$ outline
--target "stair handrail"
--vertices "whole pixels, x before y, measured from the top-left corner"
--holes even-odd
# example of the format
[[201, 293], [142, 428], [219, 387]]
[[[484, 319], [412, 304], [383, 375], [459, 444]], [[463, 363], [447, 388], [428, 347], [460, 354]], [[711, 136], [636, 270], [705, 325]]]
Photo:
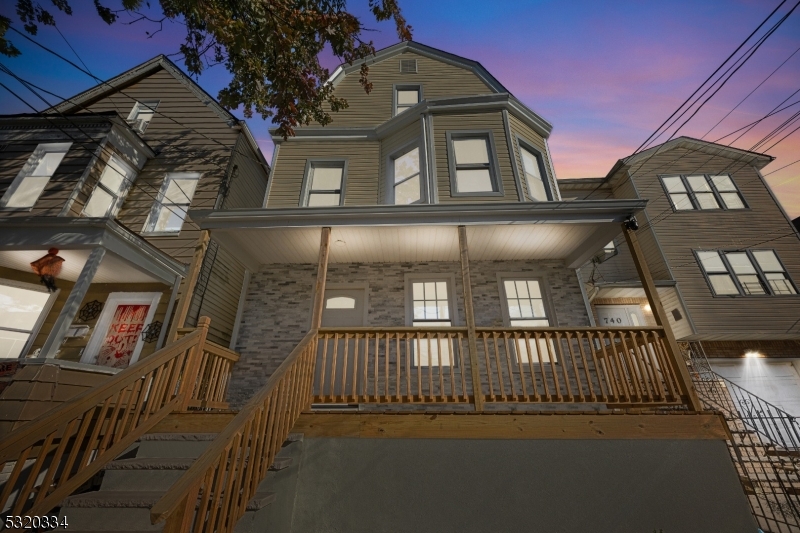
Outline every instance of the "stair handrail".
[[[0, 466], [13, 461], [14, 467], [0, 494], [0, 510], [16, 515], [45, 515], [172, 411], [184, 409], [194, 390], [210, 321], [207, 317], [200, 317], [197, 329], [118, 373], [101, 385], [88, 390], [15, 430], [0, 445]], [[27, 461], [35, 456], [32, 464]]]
[[318, 331], [312, 328], [292, 351], [259, 391], [255, 393], [234, 418], [218, 435], [205, 451], [151, 509], [151, 521], [154, 525], [165, 520], [164, 533], [182, 533], [206, 531], [224, 532], [233, 530], [236, 523], [244, 514], [247, 505], [301, 412], [311, 406]]

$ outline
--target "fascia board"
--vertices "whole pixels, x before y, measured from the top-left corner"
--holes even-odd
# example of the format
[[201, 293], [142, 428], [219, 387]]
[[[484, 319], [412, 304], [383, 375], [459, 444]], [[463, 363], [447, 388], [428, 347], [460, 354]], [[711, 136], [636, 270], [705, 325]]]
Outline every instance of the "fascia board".
[[228, 210], [190, 210], [189, 215], [203, 229], [347, 226], [467, 225], [482, 224], [585, 223], [621, 223], [629, 216], [641, 211], [647, 204], [647, 200], [608, 200], [586, 201], [577, 200], [565, 202], [520, 203], [505, 203], [474, 205], [464, 204], [453, 205], [361, 206], [329, 208], [244, 209]]
[[176, 276], [186, 276], [187, 267], [145, 241], [137, 235], [133, 234], [112, 220], [107, 220], [101, 244], [108, 250], [136, 265], [149, 273], [158, 277], [167, 284], [172, 284]]

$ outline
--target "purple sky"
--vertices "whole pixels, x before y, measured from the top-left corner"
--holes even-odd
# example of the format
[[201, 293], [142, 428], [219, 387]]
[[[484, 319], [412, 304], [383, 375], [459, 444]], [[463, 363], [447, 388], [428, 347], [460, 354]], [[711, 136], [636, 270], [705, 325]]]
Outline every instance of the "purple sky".
[[[470, 0], [399, 0], [416, 41], [482, 62], [512, 93], [554, 125], [551, 147], [558, 178], [604, 176], [617, 159], [632, 153], [780, 2], [769, 0], [638, 2]], [[105, 26], [94, 12], [90, 1], [72, 0], [74, 16], [56, 15], [58, 26], [93, 74], [107, 79], [160, 53], [174, 53], [183, 38], [183, 26], [166, 22], [163, 31], [150, 38], [144, 33], [157, 28], [143, 24]], [[800, 46], [800, 10], [794, 13], [715, 97], [679, 133], [700, 138]], [[95, 85], [91, 78], [19, 38], [13, 39], [24, 55], [0, 60], [17, 75], [65, 97]], [[800, 87], [800, 51], [705, 138], [712, 141], [760, 117]], [[800, 163], [778, 171], [773, 171], [800, 158], [800, 130], [767, 152], [777, 158], [763, 172], [791, 217], [800, 216]], [[367, 12], [367, 0], [350, 0], [349, 6], [373, 31], [366, 34], [380, 48], [397, 42], [392, 23], [376, 23]], [[766, 120], [732, 145], [747, 149], [800, 108], [800, 104]], [[42, 26], [36, 39], [77, 62], [75, 56], [55, 29]], [[201, 76], [199, 83], [213, 96], [227, 83], [228, 73], [219, 65]], [[272, 151], [267, 122], [257, 117], [248, 121], [268, 159]], [[0, 113], [27, 112], [27, 108], [0, 88]], [[45, 105], [2, 73], [1, 79], [39, 109]], [[15, 19], [8, 1], [0, 12]], [[336, 62], [326, 59], [326, 65], [333, 68]], [[786, 103], [800, 100], [800, 93]]]

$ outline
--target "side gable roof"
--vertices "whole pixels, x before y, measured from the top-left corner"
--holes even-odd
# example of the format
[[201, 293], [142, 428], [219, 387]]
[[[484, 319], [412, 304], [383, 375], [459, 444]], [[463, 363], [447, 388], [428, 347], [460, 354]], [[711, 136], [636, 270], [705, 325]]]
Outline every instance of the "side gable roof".
[[369, 65], [380, 62], [408, 51], [472, 71], [477, 76], [483, 81], [494, 91], [500, 93], [511, 93], [478, 62], [425, 45], [411, 41], [404, 41], [380, 50], [370, 57], [349, 64], [345, 63], [338, 67], [327, 81], [335, 87], [346, 75], [359, 70], [363, 63]]
[[163, 54], [151, 59], [89, 89], [60, 103], [45, 111], [47, 113], [58, 112], [66, 114], [73, 113], [82, 109], [92, 102], [118, 91], [161, 68], [169, 73], [195, 95], [201, 102], [212, 110], [224, 121], [230, 126], [238, 125], [239, 120], [223, 107], [212, 97]]
[[628, 167], [654, 156], [657, 152], [662, 153], [678, 148], [684, 148], [696, 152], [704, 153], [709, 155], [726, 157], [754, 165], [759, 170], [774, 160], [773, 156], [732, 147], [686, 136], [682, 136], [619, 160], [607, 174], [605, 179], [611, 179], [618, 170], [624, 167]]

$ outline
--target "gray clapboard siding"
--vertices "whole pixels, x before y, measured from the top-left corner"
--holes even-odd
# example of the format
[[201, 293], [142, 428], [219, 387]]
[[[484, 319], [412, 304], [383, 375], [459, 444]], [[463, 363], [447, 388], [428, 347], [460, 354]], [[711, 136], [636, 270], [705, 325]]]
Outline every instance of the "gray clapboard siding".
[[245, 274], [245, 267], [229, 252], [212, 241], [202, 267], [200, 277], [193, 296], [186, 322], [187, 326], [195, 327], [200, 316], [208, 316], [211, 320], [209, 331], [209, 340], [227, 347], [229, 345], [237, 312], [239, 299]]
[[378, 189], [378, 198], [380, 203], [384, 203], [387, 193], [387, 189], [390, 170], [387, 166], [389, 157], [398, 150], [415, 141], [419, 142], [421, 150], [420, 155], [420, 164], [423, 165], [422, 156], [423, 143], [421, 125], [420, 120], [417, 120], [390, 136], [381, 140], [380, 167]]
[[59, 124], [61, 130], [56, 127], [17, 127], [10, 125], [0, 129], [0, 139], [7, 137], [8, 141], [0, 140], [0, 144], [8, 143], [4, 150], [0, 151], [0, 198], [5, 193], [36, 148], [39, 143], [58, 143], [69, 142], [73, 143], [32, 209], [17, 211], [0, 211], [4, 217], [27, 216], [58, 216], [78, 184], [98, 145], [110, 129], [110, 124], [81, 124], [80, 129]]
[[[192, 201], [191, 209], [210, 209], [214, 207], [221, 181], [224, 177], [230, 153], [240, 135], [184, 85], [162, 68], [87, 106], [92, 112], [116, 111], [126, 119], [136, 100], [159, 100], [157, 111], [142, 137], [157, 152], [157, 156], [146, 164], [131, 190], [118, 216], [122, 223], [136, 232], [141, 231], [161, 186], [166, 173], [176, 171], [195, 171], [203, 173]], [[156, 246], [175, 258], [186, 263], [190, 262], [199, 233], [198, 227], [188, 217], [179, 236], [161, 237], [145, 237]]]
[[236, 169], [229, 182], [229, 191], [222, 204], [221, 208], [225, 209], [234, 208], [259, 208], [263, 206], [266, 190], [268, 173], [265, 167], [259, 163], [259, 155], [253, 150], [244, 133], [241, 133], [232, 153], [230, 168], [232, 173]]
[[345, 205], [376, 205], [378, 196], [380, 145], [378, 141], [355, 140], [351, 141], [325, 140], [289, 140], [280, 144], [280, 151], [273, 168], [267, 207], [295, 207], [299, 205], [302, 185], [307, 159], [347, 159], [347, 167]]
[[[373, 85], [371, 93], [367, 95], [359, 81], [359, 72], [350, 73], [336, 86], [335, 95], [348, 101], [349, 107], [336, 113], [332, 113], [333, 120], [332, 125], [337, 127], [370, 126], [381, 124], [392, 117], [393, 88], [394, 84], [421, 84], [423, 88], [423, 98], [428, 99], [456, 96], [484, 94], [489, 94], [495, 92], [471, 71], [411, 52], [405, 52], [369, 66], [369, 80]], [[418, 73], [400, 74], [400, 60], [417, 59]]]
[[[632, 171], [640, 196], [649, 200], [647, 211], [651, 218], [657, 217], [654, 228], [699, 333], [709, 338], [746, 332], [775, 338], [800, 334], [800, 296], [752, 297], [714, 297], [692, 253], [693, 249], [713, 249], [766, 248], [775, 249], [795, 283], [800, 282], [800, 242], [754, 168], [731, 158], [710, 155], [682, 148], [677, 148], [654, 156]], [[692, 174], [729, 172], [751, 208], [746, 210], [692, 211], [674, 213], [656, 174]]]
[[525, 198], [529, 198], [527, 188], [527, 182], [524, 176], [524, 172], [516, 136], [518, 136], [532, 145], [541, 152], [548, 179], [550, 189], [554, 199], [558, 199], [558, 184], [551, 172], [552, 165], [548, 158], [548, 153], [545, 141], [538, 133], [511, 114], [509, 114], [509, 125], [512, 136], [512, 142], [514, 153], [519, 171], [521, 184], [523, 189]]
[[[497, 201], [501, 202], [518, 201], [518, 195], [515, 182], [501, 111], [491, 113], [457, 114], [439, 114], [433, 115], [434, 130], [434, 139], [439, 199], [439, 203], [480, 203]], [[447, 132], [465, 131], [466, 130], [484, 130], [492, 132], [499, 166], [499, 173], [503, 184], [504, 196], [464, 196], [452, 197], [450, 187], [450, 174], [448, 162], [449, 152], [446, 137]]]

